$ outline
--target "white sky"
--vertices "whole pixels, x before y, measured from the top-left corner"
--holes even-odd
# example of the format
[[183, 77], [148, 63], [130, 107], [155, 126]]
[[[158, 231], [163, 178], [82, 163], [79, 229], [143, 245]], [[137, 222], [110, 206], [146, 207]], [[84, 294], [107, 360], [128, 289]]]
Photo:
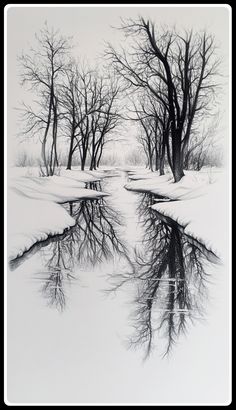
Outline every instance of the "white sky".
[[[157, 25], [175, 25], [177, 29], [192, 28], [197, 31], [205, 29], [215, 36], [216, 42], [219, 46], [218, 52], [223, 62], [220, 70], [224, 76], [223, 80], [226, 85], [223, 90], [220, 109], [223, 111], [221, 127], [225, 134], [226, 146], [228, 141], [228, 99], [229, 91], [227, 85], [227, 81], [229, 66], [229, 10], [226, 6], [216, 7], [178, 7], [174, 6], [150, 7], [144, 6], [126, 7], [122, 6], [116, 7], [100, 7], [96, 6], [90, 7], [86, 6], [80, 7], [46, 7], [42, 5], [38, 7], [23, 7], [11, 6], [7, 11], [7, 58], [8, 102], [7, 106], [8, 114], [8, 130], [7, 134], [8, 142], [8, 151], [10, 159], [14, 157], [19, 145], [15, 143], [15, 137], [19, 128], [19, 113], [14, 109], [23, 99], [28, 98], [19, 83], [19, 68], [16, 57], [23, 51], [27, 51], [34, 42], [34, 34], [40, 30], [47, 20], [48, 25], [61, 30], [62, 34], [74, 37], [75, 47], [73, 53], [77, 56], [84, 57], [92, 64], [103, 64], [99, 57], [104, 51], [104, 42], [108, 41], [115, 45], [124, 44], [124, 39], [121, 32], [111, 27], [119, 26], [121, 17], [125, 18], [130, 17], [134, 18], [140, 15], [151, 18]], [[126, 146], [120, 147], [122, 150], [131, 146], [134, 142], [133, 133], [127, 129], [124, 133], [124, 137], [128, 139]]]

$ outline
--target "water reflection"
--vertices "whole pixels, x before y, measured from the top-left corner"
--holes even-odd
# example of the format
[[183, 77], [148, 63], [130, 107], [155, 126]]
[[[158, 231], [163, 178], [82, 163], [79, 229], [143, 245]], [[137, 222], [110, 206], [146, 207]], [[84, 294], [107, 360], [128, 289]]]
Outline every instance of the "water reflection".
[[73, 253], [71, 247], [66, 244], [63, 240], [57, 239], [46, 247], [40, 250], [41, 256], [43, 256], [45, 267], [45, 271], [40, 271], [37, 275], [37, 279], [42, 283], [41, 292], [48, 302], [49, 306], [55, 306], [59, 310], [64, 310], [66, 303], [66, 287], [71, 281], [76, 279], [71, 273], [74, 266], [74, 262], [71, 258]]
[[89, 182], [85, 183], [85, 187], [86, 189], [90, 189], [98, 191], [101, 191], [102, 190], [101, 183], [100, 181], [92, 181], [94, 182]]
[[[154, 346], [157, 335], [161, 345], [164, 340], [163, 355], [167, 355], [181, 334], [185, 333], [189, 325], [195, 321], [204, 318], [205, 303], [207, 299], [207, 283], [209, 279], [207, 272], [209, 264], [218, 262], [217, 258], [200, 244], [185, 235], [177, 223], [170, 219], [163, 220], [159, 214], [150, 208], [157, 198], [149, 194], [142, 194], [138, 208], [140, 222], [143, 226], [143, 240], [141, 249], [136, 249], [135, 265], [135, 280], [136, 296], [134, 302], [135, 308], [133, 314], [134, 334], [131, 340], [131, 346], [137, 347], [141, 346], [145, 348], [145, 358], [149, 355]], [[125, 275], [117, 286], [134, 279]]]
[[[116, 264], [116, 273], [112, 275], [115, 290], [127, 283], [132, 284], [132, 292], [135, 291], [133, 316], [134, 333], [130, 344], [135, 347], [140, 346], [145, 349], [146, 358], [155, 346], [157, 338], [163, 355], [167, 355], [180, 336], [187, 331], [189, 325], [205, 317], [205, 305], [207, 298], [207, 283], [209, 279], [208, 269], [210, 264], [218, 262], [217, 258], [200, 244], [184, 234], [180, 226], [171, 219], [164, 219], [155, 211], [149, 207], [158, 200], [157, 196], [146, 194], [136, 194], [139, 198], [137, 210], [134, 206], [133, 212], [138, 214], [143, 236], [141, 244], [131, 244], [135, 251], [132, 257], [121, 236], [121, 228], [124, 224], [120, 214], [103, 198], [66, 203], [63, 205], [76, 221], [76, 225], [62, 235], [57, 235], [37, 245], [29, 252], [11, 263], [11, 267], [15, 268], [34, 252], [38, 252], [41, 258], [43, 267], [35, 278], [40, 281], [42, 293], [50, 305], [60, 310], [64, 309], [66, 305], [68, 288], [72, 281], [77, 280], [80, 272], [89, 266], [94, 266], [116, 256], [126, 261], [121, 270], [120, 264]], [[87, 184], [87, 188], [101, 190], [100, 182]]]
[[76, 225], [63, 240], [69, 247], [73, 249], [73, 253], [71, 256], [73, 260], [80, 263], [89, 263], [93, 265], [103, 261], [103, 260], [113, 256], [114, 252], [121, 255], [126, 255], [126, 247], [119, 234], [119, 228], [122, 224], [122, 219], [120, 214], [110, 206], [104, 198], [99, 199], [87, 200], [78, 201], [80, 202], [66, 204], [68, 210], [71, 216], [76, 219]]
[[[130, 265], [131, 263], [127, 253], [126, 245], [120, 237], [119, 230], [123, 222], [120, 214], [110, 206], [104, 198], [84, 200], [74, 202], [70, 202], [63, 205], [76, 221], [76, 225], [62, 235], [57, 235], [46, 241], [37, 245], [33, 252], [38, 252], [42, 258], [44, 269], [38, 273], [36, 279], [43, 283], [41, 290], [49, 305], [53, 306], [60, 310], [64, 310], [66, 303], [66, 291], [69, 284], [77, 278], [79, 270], [102, 263], [104, 260], [113, 259], [115, 255], [125, 259]], [[11, 268], [13, 269], [23, 262], [25, 258], [30, 256], [31, 251], [29, 254], [11, 263]], [[93, 183], [93, 189], [100, 190], [98, 184]], [[76, 271], [76, 278], [72, 273]]]

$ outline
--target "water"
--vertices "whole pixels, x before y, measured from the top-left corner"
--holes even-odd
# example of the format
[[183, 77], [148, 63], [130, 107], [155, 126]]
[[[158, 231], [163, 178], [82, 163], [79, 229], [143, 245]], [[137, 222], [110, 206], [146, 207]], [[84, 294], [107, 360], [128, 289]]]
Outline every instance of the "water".
[[172, 220], [164, 219], [149, 207], [154, 201], [153, 195], [134, 193], [123, 189], [128, 175], [122, 171], [119, 176], [107, 178], [101, 183], [94, 183], [91, 188], [108, 192], [112, 196], [94, 200], [85, 200], [63, 204], [77, 222], [75, 227], [61, 235], [37, 245], [27, 254], [12, 263], [8, 281], [8, 396], [9, 402], [110, 403], [138, 403], [209, 402], [225, 399], [228, 376], [226, 352], [227, 330], [225, 301], [227, 290], [224, 268], [213, 254], [207, 251], [204, 246], [183, 234], [182, 229]]

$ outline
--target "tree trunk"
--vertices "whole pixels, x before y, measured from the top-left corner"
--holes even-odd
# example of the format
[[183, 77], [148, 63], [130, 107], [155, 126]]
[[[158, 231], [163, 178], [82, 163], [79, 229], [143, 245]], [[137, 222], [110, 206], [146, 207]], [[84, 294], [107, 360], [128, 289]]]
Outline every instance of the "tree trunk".
[[159, 172], [160, 176], [165, 174], [164, 169], [165, 153], [165, 144], [164, 137], [162, 143], [162, 144], [160, 152], [161, 152], [160, 159], [160, 165]]
[[[43, 140], [42, 145], [42, 152], [41, 152], [43, 163], [45, 167], [46, 171], [46, 172], [47, 177], [49, 175], [47, 163], [46, 154], [46, 136]], [[47, 135], [45, 132], [45, 136]]]
[[100, 150], [100, 151], [97, 161], [96, 167], [98, 168], [99, 166], [102, 155], [103, 149], [103, 145], [101, 145]]
[[71, 170], [72, 162], [72, 152], [69, 152], [68, 160], [67, 164], [67, 168], [65, 169], [70, 170]]
[[65, 169], [71, 170], [72, 163], [73, 151], [73, 149], [74, 135], [72, 132], [71, 136], [70, 145], [68, 156], [67, 168]]
[[85, 139], [82, 146], [81, 166], [81, 170], [84, 170], [85, 168], [87, 154], [88, 142], [87, 144]]
[[85, 166], [85, 162], [84, 157], [81, 162], [81, 170], [84, 171]]
[[42, 152], [41, 150], [43, 163], [44, 164], [46, 171], [46, 175], [49, 176], [48, 162], [46, 156], [46, 149], [47, 137], [50, 125], [51, 119], [52, 101], [52, 96], [50, 96], [50, 99], [48, 111], [48, 115], [46, 128], [44, 134], [42, 145]]
[[164, 157], [165, 156], [161, 157], [160, 161], [160, 165], [159, 172], [160, 176], [165, 175], [164, 166]]
[[51, 148], [49, 165], [50, 171], [50, 175], [54, 175], [55, 166], [57, 165], [58, 167], [57, 152], [57, 147], [56, 149], [57, 140], [57, 100], [54, 93], [54, 81], [52, 77], [51, 91], [50, 89], [51, 97], [51, 99], [53, 116], [52, 135], [52, 143]]
[[87, 153], [86, 149], [83, 149], [83, 151], [81, 161], [81, 170], [84, 170], [85, 168]]
[[155, 147], [155, 171], [159, 171], [158, 170], [160, 166], [160, 160], [158, 150], [156, 146]]
[[173, 158], [173, 170], [174, 180], [175, 182], [179, 182], [184, 175], [183, 168], [183, 159], [181, 154], [178, 148], [177, 152], [174, 153]]
[[152, 172], [153, 172], [153, 169], [152, 156], [150, 149], [148, 153], [149, 159], [149, 167]]
[[153, 168], [152, 159], [150, 156], [149, 161], [149, 167], [151, 171], [152, 172], [153, 172]]
[[92, 170], [95, 169], [95, 162], [94, 153], [92, 153], [90, 165], [90, 168], [88, 169]]
[[160, 176], [165, 175], [164, 166], [164, 160], [161, 160], [160, 163], [159, 174]]

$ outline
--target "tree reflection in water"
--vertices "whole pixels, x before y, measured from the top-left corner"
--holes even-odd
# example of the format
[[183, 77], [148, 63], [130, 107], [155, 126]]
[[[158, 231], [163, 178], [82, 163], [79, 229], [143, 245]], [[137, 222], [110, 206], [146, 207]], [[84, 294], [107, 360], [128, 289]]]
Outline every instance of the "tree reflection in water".
[[62, 237], [54, 238], [48, 246], [42, 250], [45, 261], [45, 266], [48, 270], [49, 276], [43, 279], [44, 283], [42, 291], [51, 304], [62, 310], [64, 309], [66, 301], [65, 292], [65, 284], [76, 278], [71, 274], [75, 269], [75, 265], [81, 268], [84, 266], [92, 266], [108, 259], [113, 258], [115, 254], [125, 257], [129, 261], [125, 244], [122, 241], [119, 236], [118, 229], [122, 223], [120, 215], [114, 209], [110, 207], [104, 198], [89, 200], [83, 200], [76, 202], [72, 202], [65, 205], [71, 216], [76, 219], [76, 225], [71, 229]]
[[[122, 219], [119, 213], [112, 208], [103, 197], [98, 199], [82, 200], [75, 202], [66, 203], [63, 205], [76, 221], [76, 225], [67, 231], [62, 235], [57, 235], [36, 245], [29, 253], [11, 263], [11, 268], [14, 269], [34, 252], [39, 251], [42, 257], [45, 269], [40, 271], [37, 275], [36, 279], [43, 283], [41, 290], [48, 301], [49, 305], [54, 306], [59, 310], [64, 310], [66, 303], [66, 288], [75, 278], [72, 273], [77, 269], [94, 265], [113, 258], [117, 255], [125, 258], [128, 263], [131, 263], [127, 253], [126, 246], [119, 236], [119, 228], [122, 224]], [[87, 186], [92, 189], [100, 190], [99, 183], [92, 183]]]
[[[161, 219], [160, 215], [149, 207], [154, 203], [154, 196], [149, 194], [143, 194], [139, 204], [138, 211], [144, 234], [141, 250], [135, 251], [135, 280], [137, 291], [134, 303], [136, 308], [133, 313], [134, 335], [131, 339], [131, 347], [145, 346], [145, 359], [149, 355], [154, 345], [155, 335], [164, 340], [164, 356], [168, 354], [180, 335], [186, 332], [188, 325], [196, 320], [204, 317], [204, 303], [207, 298], [207, 291], [206, 282], [208, 281], [207, 266], [218, 261], [214, 254], [207, 251], [203, 246], [184, 234], [180, 227], [173, 220]], [[117, 286], [133, 279], [125, 276]]]

